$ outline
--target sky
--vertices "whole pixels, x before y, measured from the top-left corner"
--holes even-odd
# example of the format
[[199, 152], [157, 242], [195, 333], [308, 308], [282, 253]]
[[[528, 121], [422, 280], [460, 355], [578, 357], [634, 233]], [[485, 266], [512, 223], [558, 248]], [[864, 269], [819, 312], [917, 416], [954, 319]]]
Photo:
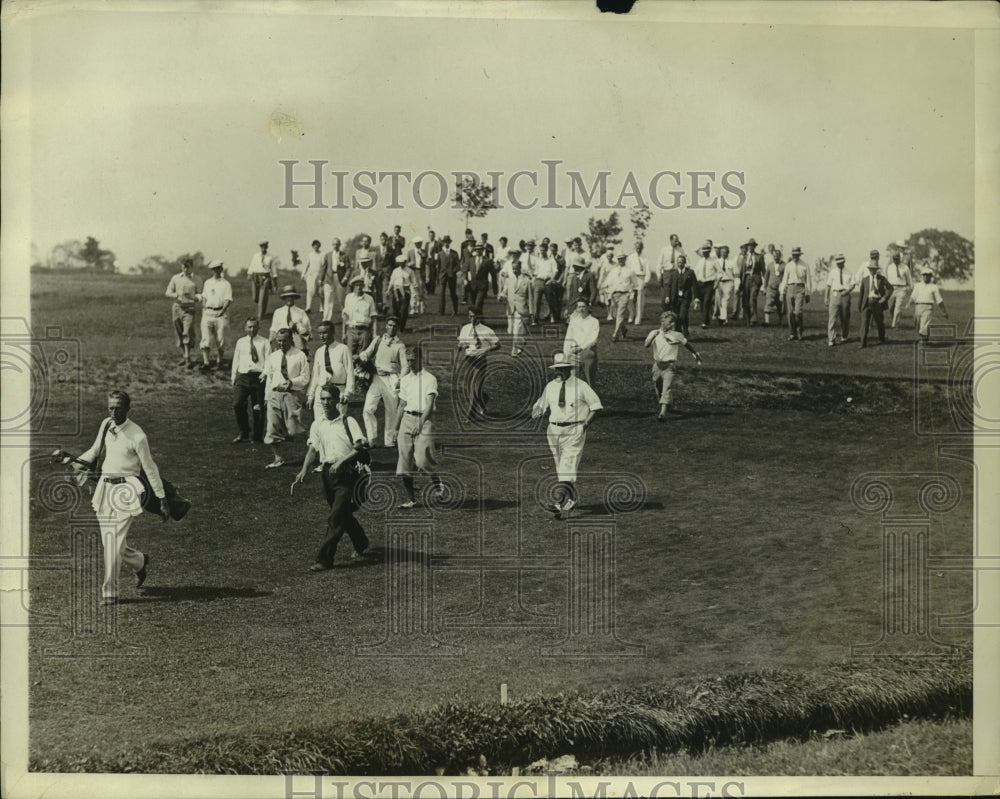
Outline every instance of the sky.
[[[24, 79], [30, 146], [30, 238], [43, 257], [57, 242], [91, 235], [116, 253], [122, 270], [150, 255], [199, 251], [243, 269], [262, 238], [287, 262], [290, 250], [308, 251], [310, 242], [401, 227], [408, 239], [431, 228], [460, 240], [464, 222], [452, 207], [421, 209], [405, 180], [393, 210], [388, 181], [380, 182], [374, 209], [310, 208], [312, 189], [295, 188], [296, 209], [285, 208], [285, 160], [295, 161], [298, 180], [312, 175], [311, 159], [346, 173], [347, 200], [368, 198], [349, 189], [359, 171], [451, 172], [502, 172], [501, 201], [510, 175], [520, 170], [539, 173], [541, 189], [519, 178], [516, 195], [530, 210], [505, 207], [471, 223], [477, 234], [563, 238], [586, 231], [587, 218], [611, 213], [601, 208], [546, 208], [545, 160], [560, 160], [557, 205], [570, 203], [568, 170], [578, 172], [587, 187], [605, 170], [613, 203], [631, 172], [648, 204], [650, 179], [664, 170], [681, 173], [681, 208], [653, 210], [646, 245], [657, 253], [673, 231], [692, 249], [707, 238], [734, 246], [750, 237], [805, 250], [807, 260], [841, 251], [860, 264], [870, 250], [927, 227], [947, 228], [974, 239], [974, 109], [973, 35], [969, 30], [796, 24], [738, 24], [659, 21], [654, 18], [522, 20], [339, 16], [331, 13], [268, 13], [262, 4], [233, 9], [170, 11], [76, 11], [60, 7], [22, 22], [30, 47]], [[708, 194], [692, 195], [690, 172], [716, 173]], [[720, 188], [722, 173], [737, 172], [745, 200]], [[621, 209], [626, 250], [632, 245], [628, 207]], [[422, 184], [432, 205], [439, 185], [432, 176]], [[324, 179], [324, 202], [333, 205], [336, 182]], [[673, 177], [661, 181], [660, 202], [668, 204]], [[737, 208], [691, 208], [724, 198]]]

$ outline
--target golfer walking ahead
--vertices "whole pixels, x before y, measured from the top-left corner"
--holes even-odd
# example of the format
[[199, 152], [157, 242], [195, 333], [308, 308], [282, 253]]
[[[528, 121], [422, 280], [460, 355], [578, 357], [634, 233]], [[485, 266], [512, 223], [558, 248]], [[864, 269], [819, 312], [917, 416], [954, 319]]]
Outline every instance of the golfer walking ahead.
[[547, 385], [532, 409], [532, 418], [540, 418], [548, 411], [549, 417], [547, 440], [554, 459], [559, 482], [556, 488], [556, 501], [550, 508], [558, 517], [560, 513], [570, 511], [577, 503], [576, 479], [578, 467], [586, 437], [586, 431], [596, 412], [602, 408], [600, 399], [589, 385], [572, 374], [575, 363], [562, 352], [557, 352], [549, 368], [555, 370], [555, 377]]
[[[108, 419], [103, 423], [91, 448], [80, 456], [80, 460], [92, 462], [100, 475], [91, 501], [100, 527], [104, 558], [104, 578], [102, 586], [102, 604], [111, 605], [117, 600], [119, 593], [119, 574], [122, 562], [136, 573], [138, 588], [144, 584], [149, 557], [128, 545], [127, 536], [134, 518], [143, 512], [142, 501], [146, 487], [140, 479], [140, 472], [144, 471], [150, 487], [159, 499], [165, 499], [164, 487], [156, 464], [152, 458], [146, 434], [137, 424], [127, 418], [130, 408], [130, 396], [122, 390], [114, 390], [108, 394]], [[169, 515], [167, 504], [162, 502], [160, 512], [165, 522]]]

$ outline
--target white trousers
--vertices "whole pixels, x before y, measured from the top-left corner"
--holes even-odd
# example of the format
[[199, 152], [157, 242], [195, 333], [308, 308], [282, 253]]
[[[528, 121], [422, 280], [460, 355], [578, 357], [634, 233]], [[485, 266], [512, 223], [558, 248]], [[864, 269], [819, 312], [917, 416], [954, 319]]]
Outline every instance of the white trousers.
[[559, 426], [550, 423], [547, 432], [547, 440], [555, 462], [558, 479], [564, 482], [575, 482], [579, 463], [586, 438], [586, 434], [582, 424], [576, 424], [565, 426]]
[[378, 422], [375, 414], [381, 402], [385, 408], [385, 423], [384, 442], [385, 446], [394, 446], [396, 442], [396, 423], [399, 403], [398, 394], [399, 377], [395, 375], [382, 376], [377, 374], [373, 379], [366, 395], [363, 411], [363, 419], [368, 440], [374, 445], [377, 439], [378, 429]]
[[128, 477], [125, 483], [114, 484], [101, 480], [96, 487], [92, 503], [99, 523], [104, 559], [104, 577], [101, 594], [105, 598], [117, 598], [119, 591], [119, 575], [122, 562], [134, 571], [140, 571], [144, 562], [143, 553], [127, 545], [127, 535], [135, 517], [143, 512], [140, 503], [142, 492], [142, 483], [135, 477]]

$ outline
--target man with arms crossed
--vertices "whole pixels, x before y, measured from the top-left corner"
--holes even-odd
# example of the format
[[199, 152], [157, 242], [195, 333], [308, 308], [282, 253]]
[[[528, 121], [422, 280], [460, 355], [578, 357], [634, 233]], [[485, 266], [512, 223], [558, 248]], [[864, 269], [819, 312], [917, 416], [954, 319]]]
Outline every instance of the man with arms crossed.
[[597, 343], [600, 327], [599, 320], [591, 314], [590, 305], [586, 299], [581, 298], [576, 301], [574, 310], [568, 323], [563, 350], [570, 360], [575, 358], [578, 364], [578, 377], [592, 387], [596, 376], [597, 358]]
[[373, 364], [375, 373], [366, 395], [363, 411], [363, 416], [367, 439], [371, 442], [377, 441], [378, 423], [375, 414], [380, 403], [385, 407], [384, 443], [386, 447], [396, 446], [395, 434], [397, 427], [396, 415], [398, 411], [398, 390], [400, 378], [409, 372], [409, 366], [405, 356], [405, 347], [397, 336], [399, 323], [396, 317], [389, 317], [385, 324], [385, 333], [377, 337], [360, 355], [360, 359]]

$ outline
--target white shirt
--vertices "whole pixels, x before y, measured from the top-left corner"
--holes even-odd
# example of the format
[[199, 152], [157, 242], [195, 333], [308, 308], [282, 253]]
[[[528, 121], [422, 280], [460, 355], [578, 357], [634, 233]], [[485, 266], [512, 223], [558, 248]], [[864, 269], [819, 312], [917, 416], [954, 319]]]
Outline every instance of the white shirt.
[[720, 282], [730, 281], [734, 281], [736, 277], [737, 258], [728, 257], [726, 258], [719, 258], [717, 262], [718, 272], [717, 272]]
[[[107, 435], [104, 434], [105, 424], [101, 424], [92, 447], [80, 456], [81, 460], [95, 462], [98, 456], [103, 438], [105, 455], [101, 471], [101, 475], [134, 477], [138, 478], [140, 471], [144, 471], [156, 496], [163, 499], [165, 493], [158, 469], [152, 458], [147, 438], [143, 430], [129, 419], [117, 426], [109, 419], [107, 423]], [[95, 492], [95, 503], [98, 498]]]
[[290, 386], [284, 390], [292, 393], [305, 391], [309, 384], [311, 376], [311, 372], [307, 357], [303, 352], [293, 346], [285, 354], [279, 347], [271, 352], [265, 362], [263, 376], [266, 381], [266, 397], [270, 397], [276, 386], [284, 385], [285, 379], [281, 371], [282, 355], [286, 355], [286, 365]]
[[649, 282], [650, 276], [647, 259], [636, 252], [632, 252], [628, 257], [626, 264], [633, 272], [632, 285], [632, 290], [640, 290]]
[[438, 382], [435, 376], [423, 368], [420, 372], [410, 372], [400, 378], [399, 389], [399, 400], [405, 403], [405, 411], [424, 413], [430, 405], [430, 411], [434, 410], [435, 399], [438, 393]]
[[811, 294], [811, 272], [809, 266], [801, 261], [790, 260], [785, 266], [785, 270], [779, 290], [783, 294], [790, 284], [803, 284], [806, 292]]
[[258, 334], [253, 339], [258, 358], [256, 362], [252, 359], [250, 351], [250, 336], [245, 336], [237, 340], [234, 347], [231, 375], [232, 383], [238, 374], [253, 373], [261, 374], [271, 350], [269, 341]]
[[867, 260], [861, 264], [857, 270], [853, 278], [853, 286], [860, 291], [861, 282], [864, 278], [869, 276], [868, 265], [873, 262], [871, 260]]
[[272, 269], [274, 260], [272, 255], [258, 252], [251, 257], [248, 272], [250, 274], [272, 274]]
[[303, 279], [316, 279], [319, 275], [323, 260], [323, 254], [312, 249], [307, 256], [302, 274]]
[[352, 293], [344, 298], [343, 316], [345, 323], [349, 326], [355, 326], [368, 327], [371, 323], [372, 319], [377, 313], [373, 298], [368, 294], [357, 295]]
[[633, 270], [628, 266], [624, 264], [613, 267], [608, 273], [606, 283], [608, 289], [611, 293], [630, 292], [632, 288]]
[[596, 345], [599, 336], [600, 324], [598, 319], [592, 315], [585, 317], [575, 311], [571, 316], [568, 324], [564, 344], [564, 351], [568, 354], [575, 352], [574, 346], [582, 350], [590, 349]]
[[202, 300], [206, 309], [212, 311], [220, 311], [225, 308], [232, 302], [233, 298], [231, 284], [224, 278], [220, 277], [217, 279], [214, 277], [205, 282], [202, 292]]
[[651, 331], [647, 336], [644, 345], [652, 347], [653, 360], [657, 362], [675, 362], [678, 356], [679, 348], [687, 343], [687, 338], [677, 330], [664, 331], [659, 329]]
[[[466, 345], [466, 355], [472, 356], [490, 348], [491, 345], [500, 341], [492, 329], [481, 323], [474, 325], [468, 322], [461, 330], [458, 339], [459, 343]], [[476, 335], [479, 339], [479, 345], [476, 344]]]
[[273, 312], [271, 329], [274, 334], [283, 327], [292, 330], [293, 326], [303, 339], [309, 339], [311, 332], [311, 324], [308, 316], [304, 309], [293, 305], [280, 307]]
[[391, 275], [388, 288], [402, 290], [412, 289], [415, 284], [415, 276], [413, 270], [407, 266], [400, 265], [395, 268]]
[[328, 419], [324, 417], [313, 422], [310, 428], [307, 444], [316, 451], [322, 463], [334, 463], [343, 459], [354, 453], [355, 449], [345, 427], [345, 420], [355, 441], [364, 438], [364, 434], [358, 422], [354, 418], [338, 416], [334, 419]]
[[[353, 393], [354, 383], [353, 361], [349, 348], [341, 342], [332, 342], [326, 346], [320, 346], [315, 353], [312, 368], [311, 380], [308, 391], [308, 396], [311, 403], [317, 400], [323, 387], [328, 381], [343, 386], [343, 391], [347, 394]], [[326, 353], [329, 353], [329, 359], [332, 372], [326, 370]]]
[[897, 265], [894, 261], [890, 261], [886, 268], [886, 276], [890, 283], [894, 288], [898, 288], [910, 285], [911, 281], [909, 268], [901, 262]]
[[939, 287], [935, 283], [926, 284], [922, 281], [914, 284], [909, 301], [914, 304], [923, 303], [933, 303], [940, 304], [943, 302]]
[[540, 258], [536, 263], [534, 278], [540, 280], [551, 280], [555, 278], [558, 268], [555, 259], [549, 258]]
[[850, 291], [853, 287], [850, 277], [846, 275], [846, 268], [842, 268], [835, 265], [829, 270], [827, 277], [826, 286], [830, 288], [832, 293], [844, 291]]
[[547, 409], [550, 414], [550, 423], [586, 420], [592, 410], [598, 410], [603, 407], [599, 398], [592, 388], [574, 375], [570, 375], [565, 382], [565, 407], [560, 407], [558, 402], [562, 381], [554, 379], [547, 384], [542, 395], [532, 408], [536, 412], [543, 412]]
[[716, 258], [709, 258], [701, 257], [696, 262], [693, 268], [697, 282], [703, 282], [714, 281], [718, 275], [718, 262]]
[[182, 272], [172, 276], [165, 293], [166, 297], [174, 298], [177, 303], [184, 305], [193, 305], [197, 300], [198, 290], [198, 286], [195, 280]]

